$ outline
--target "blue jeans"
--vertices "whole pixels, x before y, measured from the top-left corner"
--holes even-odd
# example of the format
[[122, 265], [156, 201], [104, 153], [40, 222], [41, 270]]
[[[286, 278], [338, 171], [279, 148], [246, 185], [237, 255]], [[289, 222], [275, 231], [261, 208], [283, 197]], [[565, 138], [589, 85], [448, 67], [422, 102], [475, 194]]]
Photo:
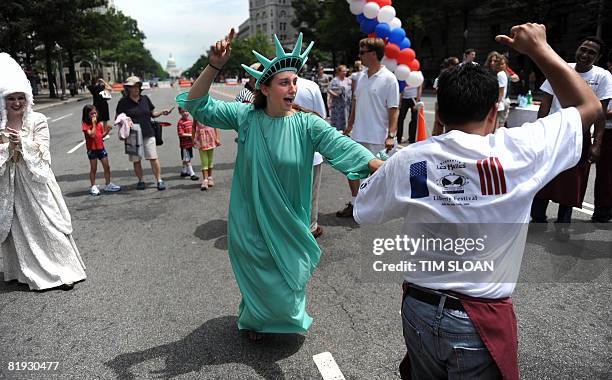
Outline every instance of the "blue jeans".
[[406, 343], [410, 366], [411, 378], [415, 380], [422, 379], [501, 379], [501, 375], [497, 366], [481, 339], [472, 322], [466, 313], [456, 310], [444, 309], [442, 305], [434, 306], [406, 295], [402, 305], [403, 334]]

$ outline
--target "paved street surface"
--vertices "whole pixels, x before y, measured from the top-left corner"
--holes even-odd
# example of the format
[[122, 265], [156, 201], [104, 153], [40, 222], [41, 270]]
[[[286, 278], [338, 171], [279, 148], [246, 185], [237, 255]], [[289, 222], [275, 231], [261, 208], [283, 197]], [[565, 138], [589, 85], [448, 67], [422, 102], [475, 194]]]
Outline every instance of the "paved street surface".
[[[174, 123], [164, 131], [165, 144], [158, 149], [167, 191], [156, 191], [148, 164], [144, 164], [148, 189], [136, 192], [136, 180], [115, 129], [107, 143], [114, 182], [124, 187], [120, 193], [92, 197], [87, 194], [89, 166], [84, 146], [73, 149], [84, 139], [80, 129], [81, 108], [89, 101], [77, 101], [45, 109], [51, 132], [52, 166], [72, 215], [74, 236], [87, 267], [88, 279], [70, 291], [30, 292], [26, 286], [0, 283], [0, 378], [65, 379], [159, 378], [200, 379], [322, 379], [312, 356], [329, 351], [346, 379], [398, 379], [397, 367], [405, 351], [401, 330], [399, 283], [366, 283], [360, 280], [360, 255], [366, 254], [360, 236], [364, 228], [334, 215], [351, 198], [344, 177], [325, 164], [320, 203], [320, 222], [326, 233], [318, 240], [323, 252], [321, 262], [308, 286], [309, 312], [315, 323], [304, 335], [272, 336], [262, 344], [251, 344], [236, 330], [236, 316], [240, 295], [228, 260], [226, 231], [228, 201], [236, 148], [233, 131], [222, 131], [222, 146], [215, 151], [215, 187], [206, 192], [199, 191], [199, 183], [179, 176], [181, 166], [175, 126], [179, 116], [176, 111], [161, 120]], [[523, 379], [612, 379], [612, 334], [610, 257], [612, 253], [611, 231], [588, 223], [588, 211], [574, 213], [576, 232], [564, 250], [554, 250], [552, 227], [547, 231], [530, 234], [522, 266], [529, 279], [519, 283], [513, 296], [519, 325], [519, 360]], [[156, 89], [147, 92], [158, 109], [171, 107], [178, 89]], [[8, 371], [10, 362], [58, 362], [57, 369], [44, 371]], [[238, 87], [214, 87], [216, 96], [236, 93]], [[426, 101], [428, 126], [432, 126], [433, 97]], [[586, 202], [593, 204], [593, 172]], [[114, 94], [110, 107], [113, 117], [119, 94]], [[399, 221], [388, 223], [389, 228], [398, 228]], [[564, 275], [579, 267], [579, 275]], [[551, 205], [548, 214], [551, 218], [557, 210]], [[551, 270], [558, 280], [548, 280]], [[97, 176], [103, 185], [101, 167]]]

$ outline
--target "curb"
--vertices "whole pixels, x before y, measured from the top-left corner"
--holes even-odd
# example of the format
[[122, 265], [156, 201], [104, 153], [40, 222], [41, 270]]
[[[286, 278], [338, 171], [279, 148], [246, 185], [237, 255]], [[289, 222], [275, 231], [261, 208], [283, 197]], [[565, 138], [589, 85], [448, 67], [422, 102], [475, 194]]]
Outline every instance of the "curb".
[[92, 98], [90, 97], [81, 97], [79, 98], [70, 98], [63, 101], [59, 101], [48, 104], [38, 106], [35, 104], [33, 108], [33, 111], [38, 112], [46, 109], [65, 104], [76, 102], [84, 101]]

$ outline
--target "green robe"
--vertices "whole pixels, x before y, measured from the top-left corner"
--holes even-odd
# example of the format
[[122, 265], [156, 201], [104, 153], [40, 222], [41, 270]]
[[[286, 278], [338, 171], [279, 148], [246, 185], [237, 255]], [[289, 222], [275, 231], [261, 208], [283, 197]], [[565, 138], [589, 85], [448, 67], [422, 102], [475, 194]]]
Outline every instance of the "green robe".
[[342, 135], [318, 116], [300, 111], [290, 116], [275, 118], [267, 116], [263, 110], [255, 110], [251, 104], [219, 101], [207, 96], [189, 101], [185, 92], [176, 98], [179, 105], [188, 110], [197, 121], [221, 129], [232, 129], [238, 132], [238, 147], [231, 192], [228, 220], [228, 247], [231, 264], [243, 298], [239, 307], [238, 329], [269, 333], [290, 333], [307, 331], [313, 321], [306, 311], [305, 287], [320, 260], [320, 250], [309, 229], [311, 198], [313, 153], [317, 151], [327, 158], [333, 167], [346, 174], [349, 179], [365, 178], [369, 173], [368, 162], [375, 157], [365, 148]]

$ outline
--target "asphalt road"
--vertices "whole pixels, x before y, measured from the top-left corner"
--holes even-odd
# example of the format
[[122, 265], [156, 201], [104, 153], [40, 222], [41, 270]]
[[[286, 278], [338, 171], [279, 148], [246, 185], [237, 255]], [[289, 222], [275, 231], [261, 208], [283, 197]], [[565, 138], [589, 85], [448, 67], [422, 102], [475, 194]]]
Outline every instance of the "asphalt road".
[[[236, 331], [236, 313], [240, 297], [227, 256], [226, 219], [235, 148], [233, 131], [222, 132], [222, 146], [215, 151], [215, 187], [206, 192], [199, 191], [199, 183], [181, 178], [175, 112], [161, 120], [174, 123], [164, 131], [165, 144], [158, 149], [167, 191], [156, 191], [148, 164], [144, 164], [149, 188], [144, 191], [135, 191], [136, 178], [114, 130], [107, 143], [114, 182], [124, 187], [120, 193], [89, 197], [88, 164], [84, 146], [68, 153], [81, 142], [80, 117], [84, 101], [49, 108], [44, 112], [50, 119], [52, 166], [72, 215], [75, 239], [87, 266], [88, 279], [70, 291], [29, 292], [26, 286], [0, 283], [0, 378], [69, 379], [153, 378], [248, 379], [318, 379], [322, 378], [312, 356], [329, 351], [346, 379], [398, 379], [397, 367], [405, 351], [401, 330], [399, 283], [363, 281], [359, 254], [363, 254], [362, 228], [333, 214], [351, 199], [344, 177], [325, 164], [320, 199], [320, 222], [326, 233], [318, 240], [323, 252], [321, 262], [308, 287], [309, 311], [315, 322], [306, 335], [273, 336], [262, 344], [251, 344]], [[523, 379], [612, 379], [611, 276], [612, 235], [610, 229], [586, 223], [590, 215], [576, 211], [573, 239], [561, 247], [553, 241], [551, 230], [530, 234], [523, 261], [523, 279], [513, 295], [519, 326], [519, 360]], [[157, 89], [148, 92], [157, 109], [172, 107], [176, 89]], [[44, 362], [58, 362], [57, 370], [9, 371], [10, 362]], [[214, 90], [232, 94], [237, 88], [222, 87]], [[586, 201], [592, 203], [592, 177]], [[433, 98], [426, 98], [427, 110], [432, 110]], [[382, 227], [399, 228], [398, 220]], [[116, 94], [109, 107], [113, 110], [118, 99]], [[427, 112], [428, 126], [434, 116]], [[552, 206], [548, 213], [551, 218], [556, 210]], [[97, 177], [103, 182], [101, 169]]]

